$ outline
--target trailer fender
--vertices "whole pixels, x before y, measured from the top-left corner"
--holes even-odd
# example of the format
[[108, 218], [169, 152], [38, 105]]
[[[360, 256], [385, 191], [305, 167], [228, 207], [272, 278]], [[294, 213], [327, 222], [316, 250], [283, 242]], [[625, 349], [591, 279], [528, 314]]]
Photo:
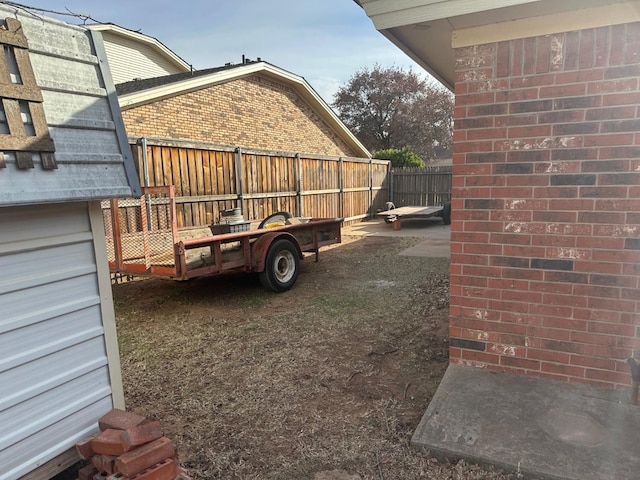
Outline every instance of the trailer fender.
[[296, 248], [299, 258], [302, 259], [303, 255], [298, 242], [293, 234], [286, 232], [272, 232], [260, 236], [256, 241], [252, 243], [251, 270], [255, 272], [260, 272], [264, 271], [267, 256], [270, 246], [277, 240], [283, 238], [289, 240]]

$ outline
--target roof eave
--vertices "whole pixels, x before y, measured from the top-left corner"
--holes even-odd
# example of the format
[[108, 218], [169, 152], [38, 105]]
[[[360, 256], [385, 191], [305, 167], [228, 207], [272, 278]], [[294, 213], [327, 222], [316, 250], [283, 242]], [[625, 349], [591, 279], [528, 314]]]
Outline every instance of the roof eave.
[[455, 79], [455, 48], [586, 29], [640, 21], [640, 1], [634, 0], [542, 0], [493, 0], [489, 2], [472, 2], [462, 0], [361, 0], [361, 5], [378, 30], [403, 51], [451, 90]]
[[471, 15], [480, 12], [538, 2], [543, 0], [493, 0], [489, 2], [471, 2], [467, 0], [407, 0], [400, 2], [393, 0], [362, 1], [362, 7], [371, 19], [378, 30], [384, 30], [397, 27], [466, 15]]

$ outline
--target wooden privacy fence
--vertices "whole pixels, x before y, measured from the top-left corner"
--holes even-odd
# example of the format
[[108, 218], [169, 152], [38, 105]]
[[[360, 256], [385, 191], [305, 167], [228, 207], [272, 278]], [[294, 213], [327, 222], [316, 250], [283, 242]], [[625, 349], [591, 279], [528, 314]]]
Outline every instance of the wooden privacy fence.
[[452, 166], [428, 166], [421, 168], [414, 168], [394, 169], [390, 172], [389, 189], [389, 197], [396, 207], [407, 206], [437, 206], [451, 201], [452, 179]]
[[218, 222], [222, 211], [233, 208], [241, 208], [245, 220], [258, 220], [278, 211], [287, 211], [297, 216], [334, 218], [339, 217], [349, 221], [371, 216], [384, 207], [389, 196], [388, 183], [389, 162], [385, 160], [324, 156], [241, 148], [230, 146], [162, 139], [141, 138], [132, 140], [132, 150], [142, 186], [175, 186], [178, 227], [203, 226]]

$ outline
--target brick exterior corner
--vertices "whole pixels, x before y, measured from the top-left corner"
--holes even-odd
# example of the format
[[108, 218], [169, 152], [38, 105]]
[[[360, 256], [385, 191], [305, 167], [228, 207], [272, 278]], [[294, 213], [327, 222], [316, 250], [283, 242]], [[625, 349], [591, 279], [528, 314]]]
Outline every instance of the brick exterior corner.
[[289, 86], [260, 75], [248, 77], [186, 93], [129, 109], [124, 108], [122, 114], [129, 136], [170, 138], [233, 145], [250, 148], [339, 156], [359, 156], [324, 121], [320, 115]]
[[636, 23], [460, 48], [456, 52], [456, 90], [451, 264], [450, 361], [491, 369], [616, 388], [629, 386], [630, 376], [626, 359], [640, 353], [640, 87], [640, 24]]

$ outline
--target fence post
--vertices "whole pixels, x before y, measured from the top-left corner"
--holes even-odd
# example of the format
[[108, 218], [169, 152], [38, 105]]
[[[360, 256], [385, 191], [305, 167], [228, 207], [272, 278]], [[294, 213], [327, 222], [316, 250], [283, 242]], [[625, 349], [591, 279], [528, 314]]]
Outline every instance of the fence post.
[[295, 153], [297, 174], [296, 185], [296, 204], [297, 216], [301, 217], [304, 216], [304, 199], [302, 194], [303, 190], [303, 180], [302, 171], [301, 158], [300, 153]]
[[[147, 141], [146, 137], [142, 137], [138, 139], [138, 150], [141, 155], [142, 161], [143, 179], [144, 187], [149, 187], [150, 183], [149, 170]], [[152, 222], [151, 198], [150, 195], [146, 194], [145, 196], [146, 200], [147, 216], [147, 228], [151, 231], [153, 227]]]
[[239, 207], [243, 216], [244, 214], [243, 189], [242, 158], [242, 150], [239, 146], [235, 150], [234, 159], [234, 163], [236, 178], [236, 191], [238, 199]]
[[338, 162], [338, 184], [339, 190], [338, 211], [339, 217], [344, 218], [344, 203], [345, 205], [344, 198], [344, 161], [341, 155]]
[[369, 162], [369, 176], [369, 208], [367, 214], [367, 218], [372, 218], [373, 216], [373, 175], [372, 160], [370, 157]]
[[394, 171], [392, 167], [391, 168], [391, 163], [388, 164], [389, 185], [389, 202], [394, 202]]

